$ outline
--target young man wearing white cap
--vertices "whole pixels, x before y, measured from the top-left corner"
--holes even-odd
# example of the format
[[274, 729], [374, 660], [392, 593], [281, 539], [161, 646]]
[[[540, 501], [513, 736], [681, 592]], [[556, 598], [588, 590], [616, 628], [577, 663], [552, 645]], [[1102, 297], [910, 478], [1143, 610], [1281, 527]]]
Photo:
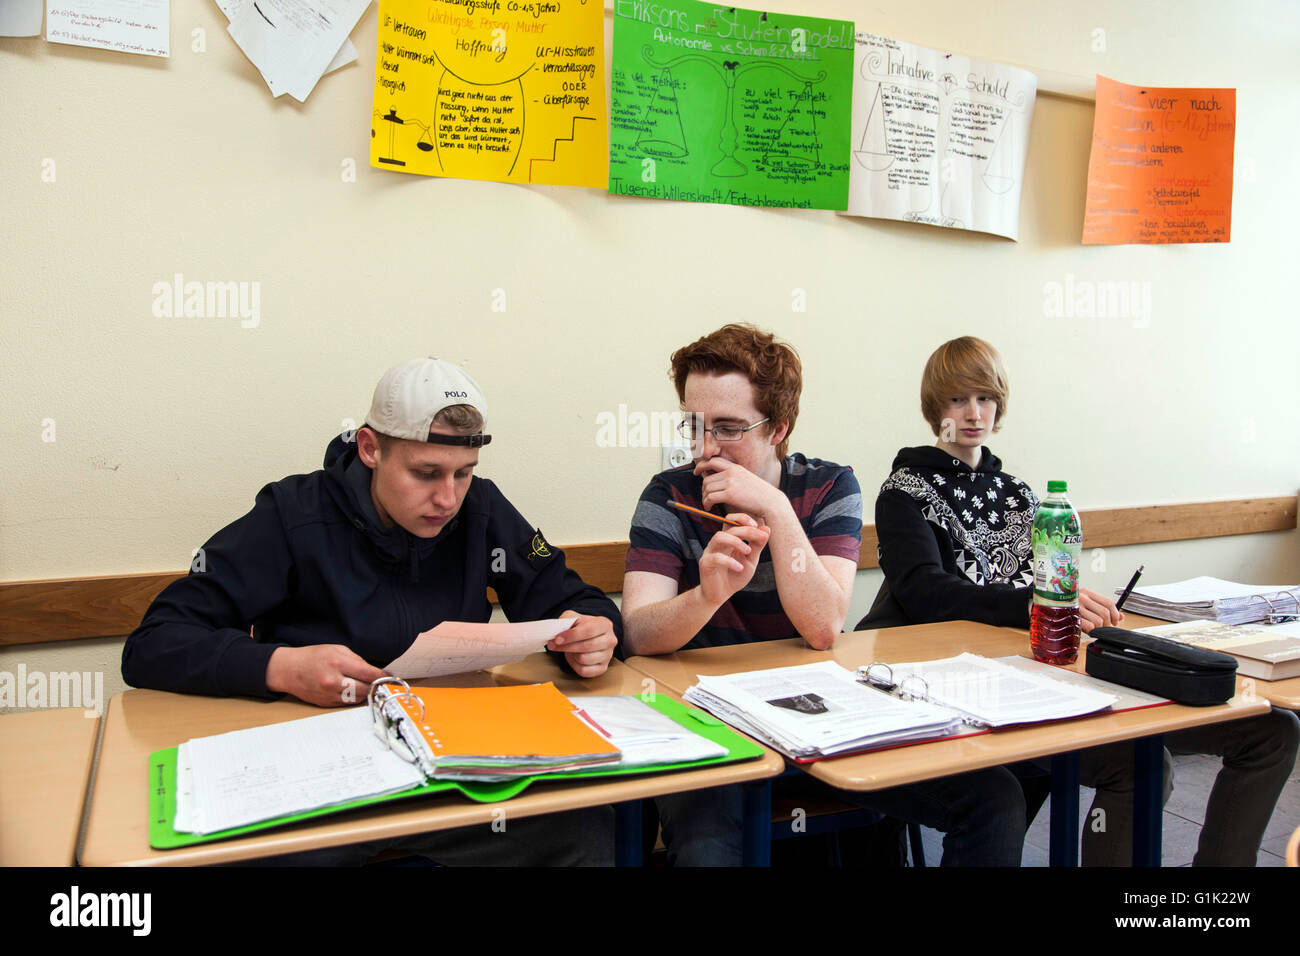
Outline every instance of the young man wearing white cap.
[[324, 707], [365, 700], [367, 685], [421, 633], [444, 620], [487, 621], [492, 611], [485, 592], [491, 586], [512, 621], [573, 616], [577, 622], [548, 645], [580, 677], [595, 677], [606, 672], [622, 623], [614, 603], [567, 568], [562, 554], [526, 521], [491, 481], [472, 476], [482, 448], [493, 440], [483, 431], [488, 407], [479, 386], [465, 372], [439, 359], [419, 359], [392, 368], [381, 378], [363, 428], [330, 441], [322, 470], [270, 483], [259, 492], [252, 511], [215, 534], [203, 547], [204, 567], [171, 584], [158, 596], [123, 649], [123, 676], [133, 686], [199, 694], [271, 697], [284, 692]]

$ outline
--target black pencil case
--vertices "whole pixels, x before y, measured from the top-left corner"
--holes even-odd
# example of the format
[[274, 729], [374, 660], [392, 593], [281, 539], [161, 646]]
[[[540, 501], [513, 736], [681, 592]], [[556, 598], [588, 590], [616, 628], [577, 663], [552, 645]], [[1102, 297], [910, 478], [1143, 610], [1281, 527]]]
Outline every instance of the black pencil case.
[[1100, 627], [1092, 630], [1088, 636], [1095, 638], [1086, 651], [1085, 670], [1089, 675], [1170, 699], [1181, 704], [1200, 706], [1222, 704], [1235, 694], [1237, 661], [1229, 655], [1151, 635], [1114, 627]]

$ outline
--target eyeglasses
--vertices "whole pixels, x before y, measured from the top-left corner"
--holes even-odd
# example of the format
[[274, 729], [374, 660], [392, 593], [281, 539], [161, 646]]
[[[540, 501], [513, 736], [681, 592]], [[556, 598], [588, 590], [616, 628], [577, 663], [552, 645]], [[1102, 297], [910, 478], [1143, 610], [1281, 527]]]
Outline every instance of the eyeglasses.
[[703, 435], [711, 433], [717, 442], [731, 442], [741, 440], [746, 433], [771, 420], [767, 418], [746, 427], [728, 424], [716, 425], [711, 428], [702, 427], [702, 417], [689, 415], [678, 425], [679, 434], [693, 442], [701, 440]]

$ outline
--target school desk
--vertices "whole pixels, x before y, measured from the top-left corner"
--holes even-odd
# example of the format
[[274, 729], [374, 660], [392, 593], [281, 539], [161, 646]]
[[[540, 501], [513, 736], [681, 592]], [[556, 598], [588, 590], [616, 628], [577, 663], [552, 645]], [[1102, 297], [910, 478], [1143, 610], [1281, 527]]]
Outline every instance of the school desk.
[[[237, 838], [168, 850], [154, 850], [149, 846], [147, 802], [149, 754], [192, 738], [323, 713], [320, 708], [292, 700], [264, 701], [182, 695], [148, 690], [130, 690], [110, 699], [81, 860], [82, 865], [187, 865], [231, 862], [490, 822], [496, 809], [504, 808], [509, 816], [522, 817], [609, 804], [624, 807], [616, 824], [616, 848], [621, 862], [637, 862], [641, 840], [639, 800], [657, 795], [736, 783], [751, 784], [779, 774], [784, 766], [779, 756], [767, 750], [760, 759], [693, 770], [580, 781], [539, 781], [508, 802], [478, 803], [458, 794], [435, 794]], [[564, 694], [641, 694], [643, 676], [615, 660], [606, 674], [590, 681], [567, 676], [545, 653], [488, 671], [413, 683], [448, 686], [483, 686], [553, 681]], [[755, 834], [770, 827], [770, 799], [766, 785], [747, 787], [747, 814]]]
[[61, 708], [0, 716], [0, 866], [66, 866], [74, 864], [85, 798], [100, 721], [99, 715], [79, 708]]
[[[1052, 864], [1069, 866], [1077, 862], [1078, 804], [1078, 750], [1125, 740], [1135, 740], [1136, 779], [1133, 865], [1159, 865], [1161, 854], [1162, 733], [1265, 713], [1270, 705], [1262, 698], [1239, 694], [1223, 706], [1192, 707], [1170, 704], [1119, 713], [1108, 713], [819, 761], [798, 766], [818, 779], [844, 790], [868, 791], [1037, 758], [1053, 756]], [[843, 634], [830, 651], [815, 651], [798, 639], [706, 648], [653, 657], [631, 657], [627, 663], [656, 682], [657, 687], [680, 695], [696, 682], [698, 675], [716, 675], [834, 660], [851, 669], [877, 661], [892, 662], [946, 658], [967, 651], [990, 657], [1029, 654], [1027, 633], [968, 622], [949, 622]], [[1072, 668], [1083, 671], [1083, 654]]]

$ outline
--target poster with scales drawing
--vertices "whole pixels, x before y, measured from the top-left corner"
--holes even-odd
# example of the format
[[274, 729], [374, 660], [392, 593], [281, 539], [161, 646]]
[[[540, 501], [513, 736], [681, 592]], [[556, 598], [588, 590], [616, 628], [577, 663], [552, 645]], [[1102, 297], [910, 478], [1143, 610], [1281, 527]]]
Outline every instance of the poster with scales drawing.
[[957, 56], [868, 33], [859, 33], [856, 39], [849, 202], [847, 214], [923, 223], [1017, 238], [1020, 197], [1038, 77], [1019, 68]]
[[843, 210], [848, 196], [848, 156], [854, 29], [852, 23], [679, 0], [671, 4], [633, 0], [614, 0], [609, 175], [609, 192], [622, 195], [744, 205]]
[[371, 130], [371, 165], [378, 169], [443, 177], [604, 188], [607, 176], [607, 115], [604, 79], [604, 28], [602, 3], [589, 0], [380, 0]]

